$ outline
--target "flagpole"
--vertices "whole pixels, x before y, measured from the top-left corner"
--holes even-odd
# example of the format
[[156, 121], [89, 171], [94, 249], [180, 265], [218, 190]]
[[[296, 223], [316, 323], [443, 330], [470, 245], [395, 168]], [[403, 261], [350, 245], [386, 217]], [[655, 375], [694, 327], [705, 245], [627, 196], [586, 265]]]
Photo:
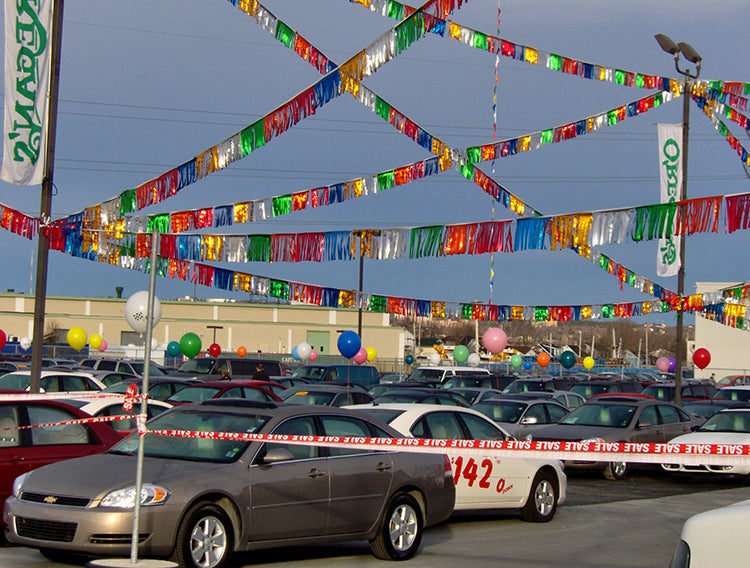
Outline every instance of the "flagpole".
[[41, 364], [45, 323], [46, 296], [49, 241], [48, 224], [51, 218], [51, 204], [54, 184], [53, 183], [57, 113], [61, 52], [64, 0], [53, 0], [52, 39], [50, 49], [50, 72], [47, 129], [43, 177], [41, 186], [40, 223], [37, 239], [38, 243], [35, 288], [35, 293], [30, 392], [40, 392]]

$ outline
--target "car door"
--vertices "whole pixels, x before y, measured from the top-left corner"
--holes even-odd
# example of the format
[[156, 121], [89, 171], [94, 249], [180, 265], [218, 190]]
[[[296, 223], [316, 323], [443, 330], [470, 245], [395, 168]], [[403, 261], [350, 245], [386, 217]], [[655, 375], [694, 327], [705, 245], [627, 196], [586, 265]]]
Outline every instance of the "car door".
[[668, 441], [677, 436], [691, 432], [692, 423], [688, 414], [679, 408], [669, 405], [659, 405], [658, 410], [662, 421], [665, 440], [663, 441]]
[[2, 474], [0, 478], [4, 481], [0, 486], [0, 503], [4, 501], [11, 493], [13, 480], [20, 475], [30, 470], [30, 466], [25, 459], [27, 451], [21, 444], [23, 430], [16, 429], [21, 425], [18, 406], [9, 403], [0, 405], [0, 470]]
[[[301, 537], [324, 534], [328, 523], [330, 488], [327, 459], [316, 446], [268, 443], [259, 451], [254, 463], [249, 468], [251, 519], [250, 541], [261, 541], [289, 537]], [[282, 435], [318, 435], [314, 416], [294, 416], [280, 424], [270, 433]], [[292, 453], [293, 459], [268, 465], [262, 463], [262, 458], [270, 449], [282, 448]]]
[[631, 432], [629, 441], [634, 442], [661, 443], [666, 441], [664, 430], [656, 405], [650, 405], [644, 407], [638, 416]]
[[525, 439], [528, 434], [531, 434], [537, 430], [549, 424], [549, 419], [545, 410], [545, 406], [541, 403], [535, 404], [533, 403], [528, 405], [526, 410], [518, 423], [517, 428], [514, 433], [514, 438], [521, 440]]
[[[331, 447], [327, 449], [331, 488], [330, 510], [327, 534], [358, 533], [368, 531], [376, 522], [390, 492], [394, 474], [394, 466], [391, 452]], [[377, 437], [392, 437], [381, 430], [373, 435], [366, 421], [354, 417], [333, 415], [324, 415], [320, 417], [325, 435], [330, 436]]]

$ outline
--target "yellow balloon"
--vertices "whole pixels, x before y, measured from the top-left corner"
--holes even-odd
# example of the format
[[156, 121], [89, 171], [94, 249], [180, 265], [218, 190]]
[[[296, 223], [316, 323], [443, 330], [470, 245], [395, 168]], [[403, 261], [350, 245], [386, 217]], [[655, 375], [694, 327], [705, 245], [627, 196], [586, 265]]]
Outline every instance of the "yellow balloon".
[[102, 345], [103, 339], [99, 334], [92, 334], [89, 339], [89, 344], [91, 348], [96, 349], [97, 349]]
[[591, 369], [595, 366], [595, 361], [592, 357], [588, 356], [583, 359], [583, 365], [586, 369], [590, 370]]
[[376, 359], [377, 353], [376, 349], [372, 347], [368, 347], [367, 349], [366, 347], [367, 357], [367, 361], [372, 361]]
[[78, 327], [73, 327], [68, 331], [67, 338], [68, 344], [75, 350], [79, 351], [86, 345], [87, 339], [87, 334], [82, 328]]

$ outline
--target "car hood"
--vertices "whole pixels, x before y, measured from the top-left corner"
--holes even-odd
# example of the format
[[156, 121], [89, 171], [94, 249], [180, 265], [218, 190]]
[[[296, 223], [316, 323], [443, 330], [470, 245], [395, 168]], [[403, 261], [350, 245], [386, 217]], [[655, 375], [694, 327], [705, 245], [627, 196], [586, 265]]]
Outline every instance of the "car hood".
[[[23, 489], [26, 492], [83, 497], [93, 500], [101, 498], [111, 491], [135, 485], [136, 473], [136, 456], [120, 455], [103, 453], [57, 462], [31, 471], [24, 480]], [[188, 461], [145, 457], [143, 465], [143, 483], [156, 483], [160, 484], [179, 483], [184, 478], [192, 479], [228, 465], [208, 462]], [[82, 472], [86, 472], [85, 481]]]
[[750, 433], [724, 432], [710, 432], [695, 432], [679, 436], [670, 440], [669, 443], [692, 444], [737, 444], [741, 445], [750, 444]]
[[607, 441], [613, 441], [622, 437], [624, 429], [595, 426], [571, 425], [564, 425], [558, 424], [538, 429], [534, 434], [532, 440], [549, 440], [572, 441], [580, 441], [595, 438], [600, 438]]

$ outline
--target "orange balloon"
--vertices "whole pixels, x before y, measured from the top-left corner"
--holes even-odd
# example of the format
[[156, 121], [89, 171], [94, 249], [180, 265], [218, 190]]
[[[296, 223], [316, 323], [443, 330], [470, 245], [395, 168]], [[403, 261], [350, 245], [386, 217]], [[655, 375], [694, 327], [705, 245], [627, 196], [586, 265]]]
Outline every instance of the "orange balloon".
[[550, 360], [550, 356], [547, 353], [543, 352], [537, 355], [537, 362], [541, 367], [545, 367], [549, 364]]
[[239, 357], [243, 357], [247, 354], [247, 350], [244, 346], [240, 346], [237, 350], [237, 353]]

